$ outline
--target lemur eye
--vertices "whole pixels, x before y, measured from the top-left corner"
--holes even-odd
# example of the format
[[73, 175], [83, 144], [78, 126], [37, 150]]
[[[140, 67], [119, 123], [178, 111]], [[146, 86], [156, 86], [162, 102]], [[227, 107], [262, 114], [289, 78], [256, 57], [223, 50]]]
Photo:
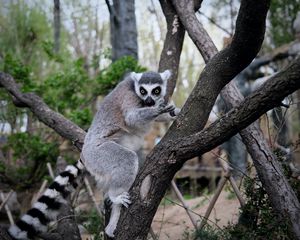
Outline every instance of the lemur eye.
[[156, 87], [156, 88], [152, 90], [152, 94], [157, 95], [159, 95], [161, 92], [161, 87]]
[[142, 95], [146, 95], [147, 93], [147, 91], [142, 87], [140, 88], [140, 92]]

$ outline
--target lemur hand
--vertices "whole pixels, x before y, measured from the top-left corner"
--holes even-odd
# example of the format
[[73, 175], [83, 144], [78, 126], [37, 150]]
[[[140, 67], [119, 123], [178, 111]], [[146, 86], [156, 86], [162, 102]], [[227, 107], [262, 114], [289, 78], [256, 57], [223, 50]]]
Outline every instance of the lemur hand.
[[167, 105], [163, 99], [162, 98], [159, 102], [158, 109], [159, 114], [161, 114], [174, 111], [175, 110], [175, 106], [170, 104], [171, 105]]
[[178, 116], [181, 110], [180, 108], [174, 108], [174, 110], [170, 112], [170, 116], [173, 117], [174, 117]]

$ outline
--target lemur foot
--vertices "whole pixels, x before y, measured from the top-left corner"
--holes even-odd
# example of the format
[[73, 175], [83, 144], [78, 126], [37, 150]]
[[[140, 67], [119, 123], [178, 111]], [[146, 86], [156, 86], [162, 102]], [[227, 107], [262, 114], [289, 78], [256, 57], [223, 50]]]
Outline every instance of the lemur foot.
[[108, 224], [105, 229], [105, 231], [106, 235], [107, 235], [111, 238], [115, 237], [114, 236], [114, 232], [116, 228], [117, 227], [113, 224]]
[[123, 193], [119, 195], [113, 199], [111, 199], [112, 203], [117, 204], [121, 204], [127, 208], [129, 207], [129, 204], [131, 204], [130, 197], [128, 192], [123, 192]]

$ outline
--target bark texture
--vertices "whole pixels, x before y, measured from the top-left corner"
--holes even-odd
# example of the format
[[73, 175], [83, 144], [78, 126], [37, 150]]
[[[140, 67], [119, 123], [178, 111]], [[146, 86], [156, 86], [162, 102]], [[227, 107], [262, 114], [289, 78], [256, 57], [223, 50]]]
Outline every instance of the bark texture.
[[[183, 25], [180, 20], [175, 9], [170, 1], [160, 0], [161, 7], [163, 12], [166, 19], [167, 28], [167, 32], [166, 34], [163, 49], [160, 58], [158, 71], [162, 72], [165, 70], [171, 70], [172, 74], [168, 81], [167, 92], [166, 97], [166, 101], [168, 101], [172, 95], [176, 86], [176, 82], [178, 77], [178, 73], [181, 53], [185, 34], [185, 30]], [[201, 5], [202, 0], [194, 0], [193, 4], [194, 8], [194, 11], [198, 11]]]
[[185, 30], [177, 15], [175, 10], [172, 5], [170, 1], [160, 0], [160, 3], [166, 19], [167, 27], [167, 31], [162, 52], [160, 57], [159, 68], [159, 72], [163, 72], [165, 70], [171, 70], [172, 74], [170, 79], [168, 81], [167, 91], [166, 98], [167, 102], [172, 95], [176, 85], [176, 81], [178, 76], [178, 72], [181, 52], [182, 52], [183, 41], [184, 41]]
[[137, 31], [135, 13], [135, 0], [128, 0], [124, 1], [118, 0], [112, 0], [112, 5], [109, 0], [105, 0], [107, 5], [110, 13], [110, 28], [112, 51], [112, 60], [114, 61], [124, 56], [131, 56], [138, 60], [138, 54]]
[[76, 223], [76, 219], [74, 213], [74, 212], [70, 206], [66, 205], [64, 205], [58, 217], [58, 223], [56, 231], [59, 233], [63, 240], [81, 240], [80, 232]]
[[[293, 190], [288, 183], [280, 166], [257, 124], [253, 124], [241, 131], [242, 140], [252, 158], [261, 181], [268, 194], [273, 207], [284, 220], [288, 220], [291, 224], [294, 234], [298, 238], [300, 238], [300, 204]], [[186, 0], [173, 0], [173, 2], [178, 14], [190, 36], [198, 48], [201, 49], [201, 53], [206, 62], [213, 58], [218, 52], [213, 42], [201, 24], [196, 17], [193, 10], [193, 5]], [[242, 102], [243, 97], [233, 81], [232, 81], [222, 90], [221, 94], [227, 105], [231, 107], [236, 107]], [[185, 8], [181, 7], [185, 4]]]

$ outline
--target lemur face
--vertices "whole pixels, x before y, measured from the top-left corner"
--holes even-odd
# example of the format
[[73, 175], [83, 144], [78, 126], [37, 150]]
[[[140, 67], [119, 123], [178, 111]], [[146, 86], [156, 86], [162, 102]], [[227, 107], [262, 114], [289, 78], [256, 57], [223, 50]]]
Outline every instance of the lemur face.
[[154, 106], [157, 105], [160, 99], [164, 98], [164, 97], [166, 93], [167, 81], [171, 75], [171, 71], [167, 70], [165, 72], [161, 73], [152, 72], [138, 73], [131, 73], [131, 77], [134, 79], [135, 85], [135, 91], [138, 96], [142, 99], [144, 105], [148, 107]]

